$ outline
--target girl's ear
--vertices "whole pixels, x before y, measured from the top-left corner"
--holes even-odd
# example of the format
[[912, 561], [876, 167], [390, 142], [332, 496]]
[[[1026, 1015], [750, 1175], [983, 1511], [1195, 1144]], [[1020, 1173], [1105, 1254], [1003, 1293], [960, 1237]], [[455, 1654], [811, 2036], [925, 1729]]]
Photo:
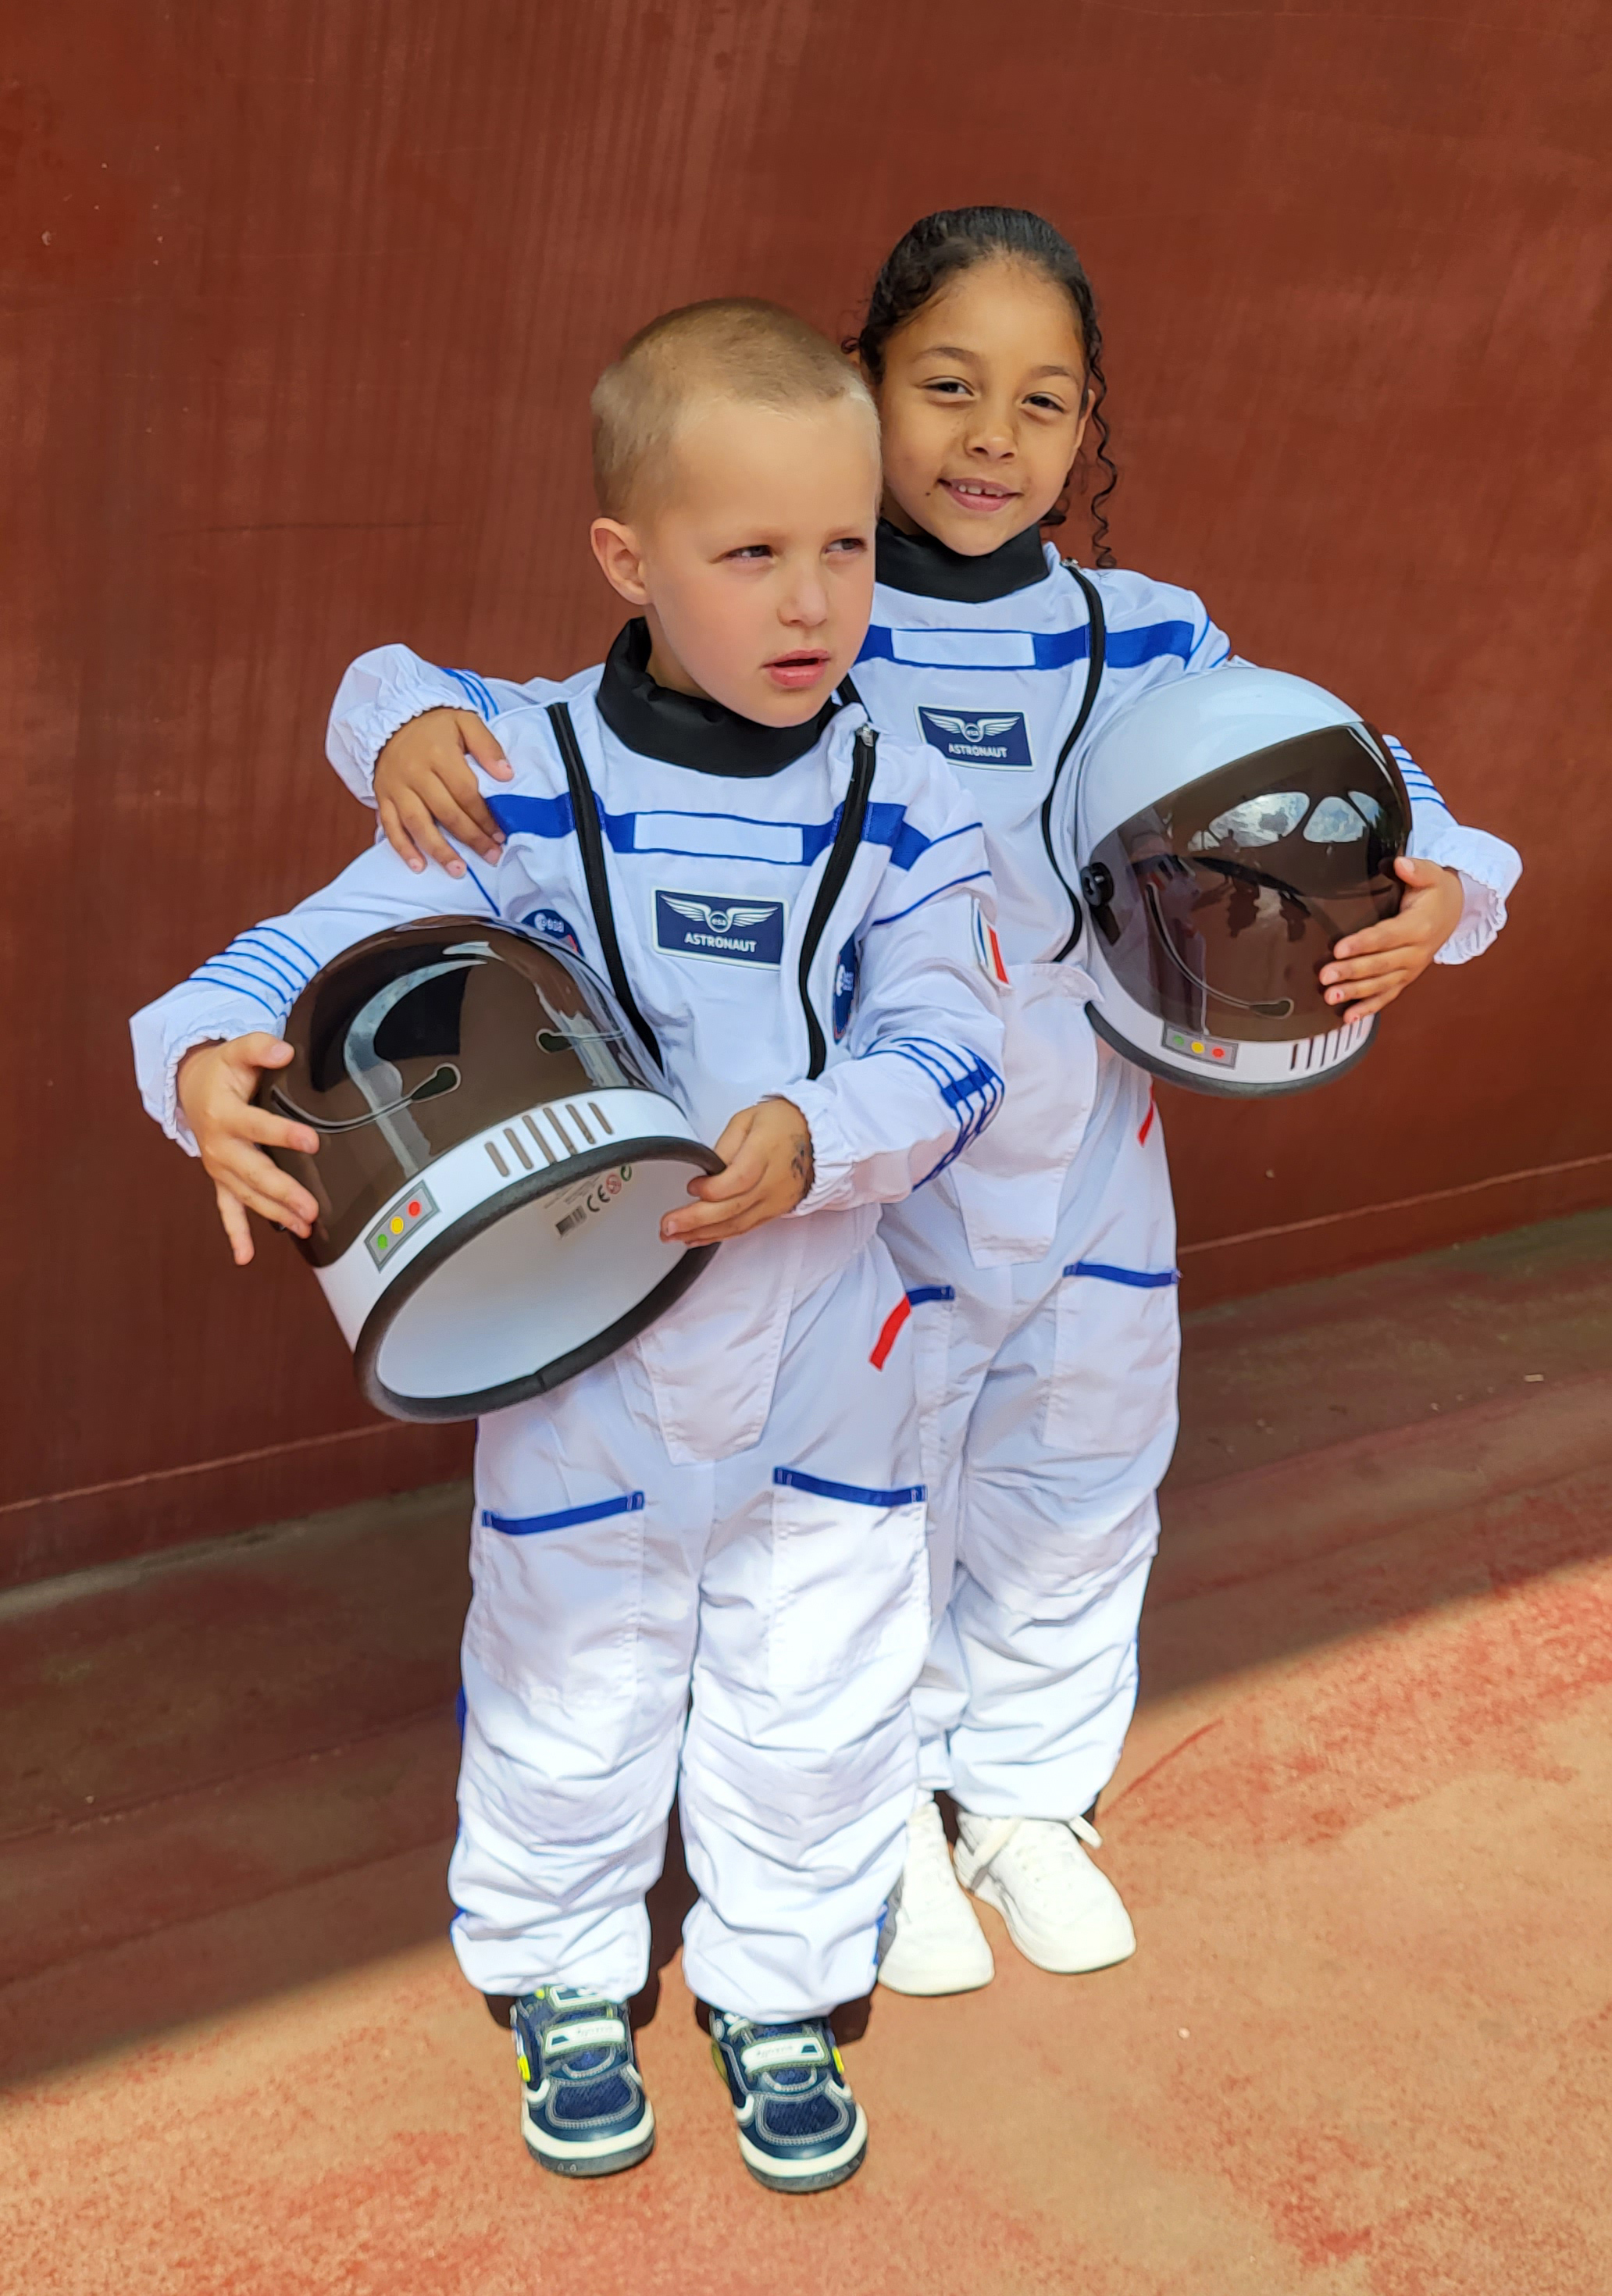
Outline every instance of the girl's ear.
[[596, 518], [590, 528], [590, 541], [596, 559], [607, 580], [619, 594], [636, 606], [642, 607], [649, 603], [649, 591], [644, 577], [643, 548], [634, 529], [612, 518]]

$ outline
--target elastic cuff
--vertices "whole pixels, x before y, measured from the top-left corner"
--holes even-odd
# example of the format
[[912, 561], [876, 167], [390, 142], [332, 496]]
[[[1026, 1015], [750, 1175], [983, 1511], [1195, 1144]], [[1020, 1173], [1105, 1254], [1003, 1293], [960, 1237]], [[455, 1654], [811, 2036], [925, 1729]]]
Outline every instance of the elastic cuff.
[[214, 1026], [183, 1033], [169, 1051], [165, 1070], [162, 1127], [166, 1135], [193, 1158], [199, 1157], [200, 1151], [177, 1101], [177, 1082], [178, 1070], [187, 1053], [203, 1045], [227, 1041]]
[[1435, 955], [1435, 963], [1451, 966], [1465, 963], [1485, 952], [1505, 925], [1507, 914], [1505, 899], [1497, 889], [1458, 868], [1455, 872], [1462, 884], [1464, 899], [1461, 916], [1452, 934]]
[[847, 1208], [851, 1203], [854, 1165], [828, 1096], [806, 1085], [761, 1097], [785, 1100], [799, 1109], [807, 1124], [811, 1144], [814, 1176], [811, 1189], [788, 1217], [803, 1217], [822, 1210]]

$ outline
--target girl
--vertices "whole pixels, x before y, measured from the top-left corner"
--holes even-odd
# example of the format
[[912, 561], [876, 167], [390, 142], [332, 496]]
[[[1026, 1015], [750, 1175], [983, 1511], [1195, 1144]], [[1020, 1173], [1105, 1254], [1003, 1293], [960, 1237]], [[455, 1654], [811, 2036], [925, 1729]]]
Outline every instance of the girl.
[[[1087, 1017], [1082, 913], [1057, 831], [1081, 743], [1156, 682], [1213, 672], [1230, 651], [1196, 595], [1114, 566], [1103, 507], [1113, 487], [1099, 328], [1091, 288], [1073, 248], [1045, 221], [1019, 209], [972, 208], [925, 217], [902, 237], [877, 275], [863, 328], [848, 344], [881, 409], [885, 484], [873, 623], [854, 676], [874, 724], [919, 729], [979, 804], [999, 896], [999, 941], [1011, 983], [1004, 1116], [978, 1145], [881, 1221], [909, 1298], [925, 1411], [936, 1628], [918, 1702], [925, 1791], [909, 1824], [906, 1866], [882, 1935], [881, 1982], [910, 1994], [968, 1990], [992, 1976], [991, 1952], [964, 1890], [998, 1906], [1017, 1948], [1049, 1971], [1095, 1971], [1134, 1952], [1134, 1932], [1117, 1890], [1092, 1860], [1095, 1806], [1118, 1760], [1135, 1699], [1137, 1621], [1159, 1526], [1156, 1494], [1175, 1441], [1178, 1341], [1173, 1215], [1163, 1136], [1147, 1076], [1098, 1041]], [[385, 834], [413, 865], [465, 866], [437, 825], [483, 853], [498, 841], [465, 757], [502, 779], [502, 754], [485, 724], [496, 698], [480, 679], [403, 659], [394, 684], [332, 730], [332, 759], [366, 799], [371, 770]], [[1433, 962], [1465, 962], [1493, 939], [1520, 865], [1511, 848], [1456, 824], [1431, 781], [1396, 747], [1413, 800], [1414, 856], [1398, 865], [1407, 890], [1398, 916], [1340, 943], [1320, 978], [1341, 1021], [1382, 1011]], [[1040, 540], [1091, 459], [1104, 476], [1091, 503], [1095, 567], [1080, 571]], [[958, 1806], [955, 1865], [932, 1796], [942, 1788]], [[858, 952], [846, 948], [841, 982], [853, 994]]]

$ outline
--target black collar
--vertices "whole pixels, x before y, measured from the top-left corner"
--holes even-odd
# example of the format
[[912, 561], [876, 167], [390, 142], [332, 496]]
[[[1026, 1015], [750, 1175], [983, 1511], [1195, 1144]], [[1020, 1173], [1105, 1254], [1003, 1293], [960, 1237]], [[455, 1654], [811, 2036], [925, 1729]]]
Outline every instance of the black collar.
[[649, 675], [650, 636], [646, 620], [635, 618], [623, 627], [610, 649], [596, 697], [600, 715], [617, 738], [636, 753], [710, 775], [738, 778], [770, 777], [804, 755], [817, 744], [841, 705], [833, 695], [812, 718], [796, 726], [768, 726], [744, 718], [714, 701], [687, 695], [660, 685]]
[[954, 552], [927, 533], [906, 534], [881, 518], [876, 533], [876, 576], [879, 582], [894, 589], [952, 603], [983, 603], [1007, 596], [1044, 579], [1048, 570], [1038, 529], [1029, 528], [989, 554], [972, 558]]

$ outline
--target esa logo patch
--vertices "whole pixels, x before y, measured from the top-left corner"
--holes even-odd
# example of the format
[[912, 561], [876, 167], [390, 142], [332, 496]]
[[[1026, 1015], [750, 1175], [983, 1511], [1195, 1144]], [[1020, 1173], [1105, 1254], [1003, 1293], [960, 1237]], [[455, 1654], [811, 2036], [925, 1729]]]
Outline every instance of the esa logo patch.
[[655, 944], [662, 951], [681, 956], [720, 960], [757, 967], [777, 968], [782, 961], [786, 904], [781, 900], [728, 898], [658, 890], [655, 894]]
[[1028, 769], [1032, 763], [1023, 712], [1003, 712], [977, 715], [919, 707], [917, 713], [922, 738], [952, 762], [995, 769]]
[[574, 954], [580, 955], [580, 946], [574, 930], [560, 913], [547, 907], [539, 907], [530, 911], [520, 921], [527, 930], [550, 941], [561, 945]]
[[835, 1043], [842, 1042], [851, 1024], [859, 975], [860, 952], [853, 937], [844, 944], [836, 964], [834, 981], [832, 1012], [833, 1034]]

